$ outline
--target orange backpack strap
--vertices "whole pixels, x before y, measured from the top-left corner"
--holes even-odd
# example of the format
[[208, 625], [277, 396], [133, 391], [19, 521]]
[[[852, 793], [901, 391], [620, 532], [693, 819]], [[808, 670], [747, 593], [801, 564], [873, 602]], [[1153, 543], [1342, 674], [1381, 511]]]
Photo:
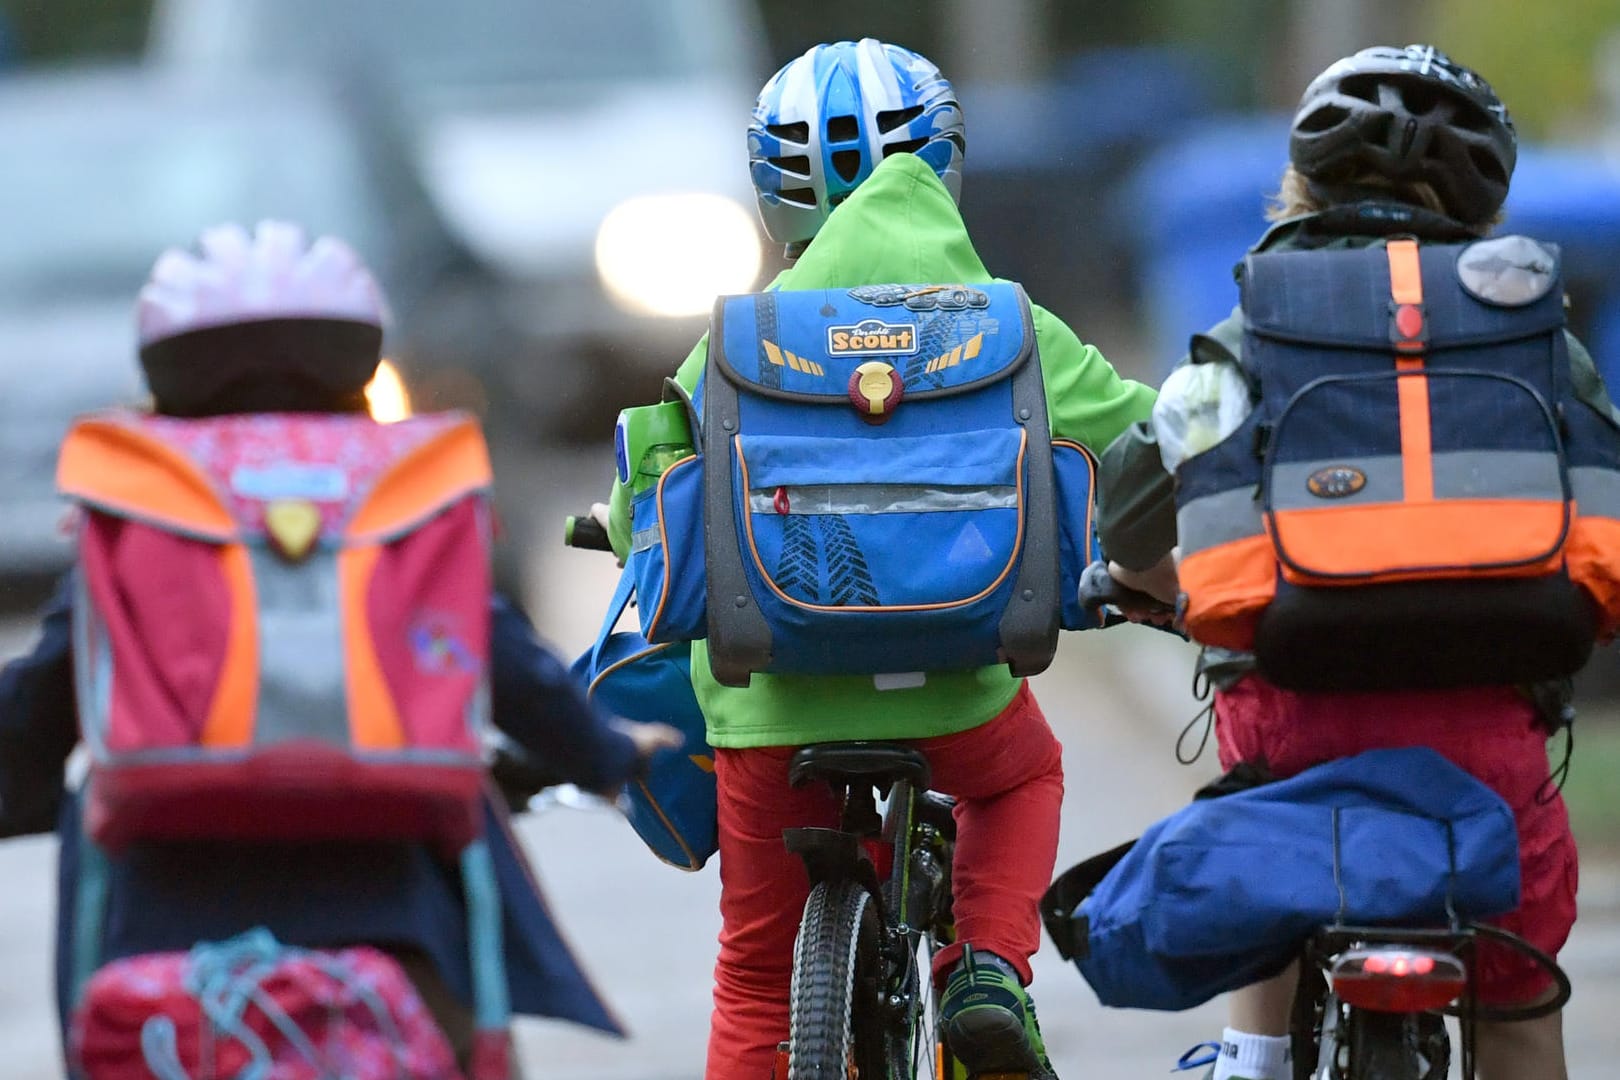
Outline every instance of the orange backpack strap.
[[202, 470], [174, 448], [139, 427], [132, 417], [110, 413], [79, 420], [71, 429], [61, 449], [57, 475], [59, 490], [71, 499], [107, 513], [147, 521], [165, 528], [222, 544], [238, 537], [238, 526], [216, 488]]
[[1392, 312], [1391, 338], [1395, 345], [1404, 498], [1407, 503], [1434, 501], [1434, 485], [1428, 379], [1424, 371], [1424, 352], [1427, 338], [1419, 248], [1415, 239], [1390, 240], [1387, 247], [1391, 286]]

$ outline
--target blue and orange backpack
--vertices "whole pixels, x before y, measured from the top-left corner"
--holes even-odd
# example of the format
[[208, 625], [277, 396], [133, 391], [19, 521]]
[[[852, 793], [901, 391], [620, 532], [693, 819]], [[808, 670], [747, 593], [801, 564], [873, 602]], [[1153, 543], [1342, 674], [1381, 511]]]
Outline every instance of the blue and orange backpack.
[[1241, 367], [1256, 404], [1246, 421], [1222, 443], [1181, 463], [1176, 487], [1185, 627], [1201, 643], [1255, 653], [1261, 672], [1279, 685], [1302, 690], [1369, 690], [1521, 683], [1566, 676], [1585, 664], [1596, 639], [1620, 629], [1620, 434], [1613, 416], [1576, 396], [1567, 348], [1563, 289], [1557, 248], [1519, 235], [1465, 244], [1422, 244], [1409, 238], [1361, 249], [1252, 253], [1241, 268], [1243, 332]]

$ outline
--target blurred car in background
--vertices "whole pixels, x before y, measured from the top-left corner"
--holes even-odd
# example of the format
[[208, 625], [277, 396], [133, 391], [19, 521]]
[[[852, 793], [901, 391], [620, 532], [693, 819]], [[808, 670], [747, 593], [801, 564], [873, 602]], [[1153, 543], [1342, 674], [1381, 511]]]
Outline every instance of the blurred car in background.
[[346, 238], [374, 268], [396, 311], [386, 346], [413, 394], [453, 398], [477, 352], [499, 347], [487, 276], [445, 229], [410, 174], [408, 156], [390, 147], [379, 124], [357, 118], [339, 99], [308, 79], [195, 80], [130, 68], [45, 71], [0, 79], [0, 127], [7, 135], [7, 161], [0, 193], [0, 464], [0, 580], [38, 579], [59, 572], [71, 557], [54, 488], [55, 452], [73, 416], [102, 406], [138, 401], [142, 391], [134, 339], [134, 300], [156, 256], [166, 247], [186, 245], [202, 228], [221, 222], [283, 218]]
[[764, 73], [764, 34], [750, 0], [344, 0], [156, 0], [148, 47], [151, 64], [193, 71], [305, 70], [348, 81], [364, 79], [399, 112], [409, 130], [426, 186], [458, 237], [503, 276], [500, 301], [524, 338], [485, 379], [493, 402], [511, 406], [538, 434], [603, 434], [622, 403], [655, 399], [660, 381], [688, 351], [718, 294], [749, 290], [760, 278], [763, 251], [746, 164], [745, 120]]

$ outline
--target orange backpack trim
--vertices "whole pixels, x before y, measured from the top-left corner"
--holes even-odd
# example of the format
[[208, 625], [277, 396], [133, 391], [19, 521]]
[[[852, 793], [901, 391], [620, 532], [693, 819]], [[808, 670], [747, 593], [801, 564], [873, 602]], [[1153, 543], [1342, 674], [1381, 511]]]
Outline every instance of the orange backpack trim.
[[487, 448], [477, 422], [467, 417], [413, 449], [383, 475], [344, 529], [347, 542], [385, 540], [470, 493], [489, 489], [494, 484]]
[[342, 624], [351, 736], [355, 747], [371, 750], [398, 750], [405, 746], [404, 730], [396, 703], [386, 681], [367, 627], [368, 592], [381, 550], [376, 544], [346, 548], [337, 555], [337, 571], [344, 614]]
[[[1557, 572], [1561, 566], [1567, 509], [1565, 503], [1530, 499], [1446, 499], [1423, 502], [1388, 503], [1276, 512], [1271, 525], [1284, 579], [1303, 585], [1365, 584], [1417, 579], [1520, 577]], [[1429, 550], [1446, 552], [1445, 566], [1392, 564], [1406, 547], [1401, 541], [1421, 537]], [[1298, 553], [1308, 553], [1308, 567], [1300, 564]]]
[[231, 608], [225, 656], [200, 739], [202, 745], [210, 748], [247, 747], [253, 740], [259, 691], [258, 612], [250, 555], [245, 545], [232, 542], [219, 548], [220, 569], [227, 585]]
[[174, 530], [223, 543], [238, 538], [239, 527], [207, 476], [179, 452], [158, 439], [131, 426], [111, 420], [94, 418], [77, 421], [62, 446], [57, 471], [58, 487], [67, 497], [135, 519], [153, 522]]
[[1183, 619], [1188, 630], [1200, 643], [1244, 651], [1251, 649], [1260, 613], [1276, 597], [1277, 559], [1269, 536], [1259, 533], [1187, 554], [1181, 559], [1178, 570], [1182, 591], [1188, 600]]

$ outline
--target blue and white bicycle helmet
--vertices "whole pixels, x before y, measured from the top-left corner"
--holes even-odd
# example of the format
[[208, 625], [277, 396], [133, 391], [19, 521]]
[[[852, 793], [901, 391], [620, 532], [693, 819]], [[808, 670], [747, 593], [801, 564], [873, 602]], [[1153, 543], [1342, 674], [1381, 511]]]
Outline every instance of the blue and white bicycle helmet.
[[833, 209], [870, 175], [880, 160], [894, 152], [914, 152], [934, 169], [954, 198], [958, 197], [965, 144], [963, 117], [953, 88], [931, 61], [903, 47], [867, 39], [816, 45], [778, 71], [761, 90], [748, 130], [750, 168], [765, 229], [772, 239], [789, 247], [790, 252], [812, 239]]

